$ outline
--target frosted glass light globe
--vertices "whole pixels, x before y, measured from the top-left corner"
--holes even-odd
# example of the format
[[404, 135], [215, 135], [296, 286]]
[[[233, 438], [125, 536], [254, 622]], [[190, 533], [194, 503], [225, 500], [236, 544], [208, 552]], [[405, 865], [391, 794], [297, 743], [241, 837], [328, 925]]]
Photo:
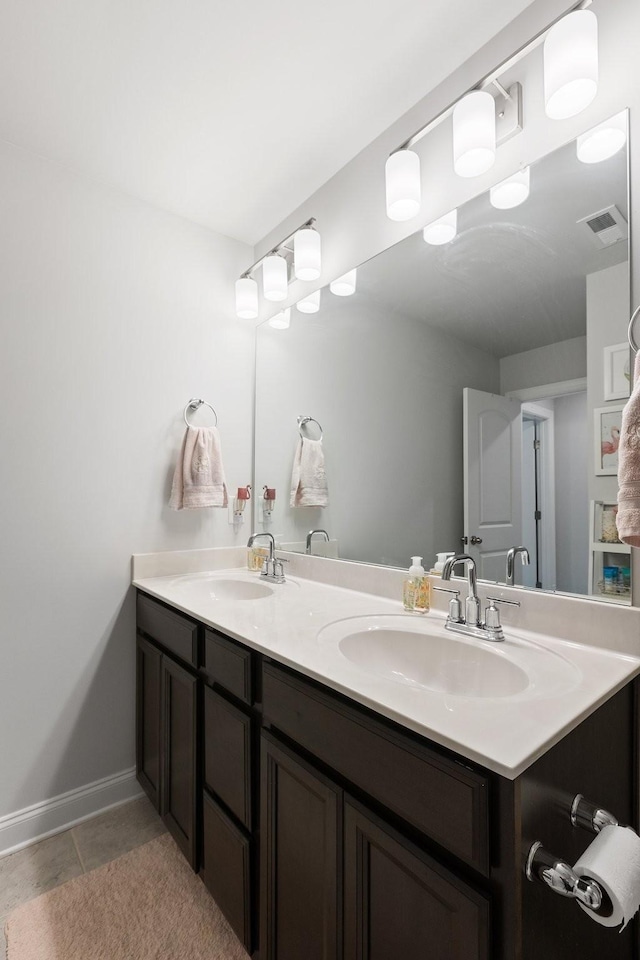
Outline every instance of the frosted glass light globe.
[[626, 110], [598, 125], [577, 138], [577, 157], [582, 162], [590, 164], [603, 161], [611, 157], [624, 147], [627, 139], [627, 123]]
[[276, 254], [266, 257], [262, 264], [263, 284], [263, 291], [265, 299], [273, 302], [277, 302], [286, 299], [288, 291], [288, 287], [287, 264], [284, 258]]
[[598, 84], [598, 26], [596, 14], [588, 10], [575, 10], [564, 17], [550, 29], [544, 43], [544, 79], [545, 113], [552, 119], [564, 119], [577, 115], [591, 103], [597, 94]]
[[442, 245], [447, 243], [455, 238], [457, 231], [457, 209], [454, 209], [442, 217], [425, 226], [423, 230], [423, 238], [428, 244], [435, 245]]
[[256, 319], [258, 316], [258, 289], [256, 281], [249, 277], [244, 277], [237, 280], [235, 285], [236, 303], [236, 314], [241, 319]]
[[480, 175], [488, 171], [494, 164], [496, 152], [496, 128], [495, 101], [491, 94], [485, 91], [473, 91], [456, 104], [453, 113], [453, 139], [454, 169], [459, 176], [467, 178]]
[[406, 221], [416, 216], [420, 209], [421, 199], [420, 160], [416, 153], [407, 149], [396, 151], [387, 159], [385, 167], [386, 197], [386, 204], [387, 216], [394, 221]]
[[528, 198], [530, 191], [530, 167], [527, 167], [490, 188], [490, 202], [496, 209], [511, 209], [521, 204]]
[[291, 308], [286, 308], [285, 310], [270, 318], [268, 322], [271, 327], [275, 329], [287, 329], [290, 325]]
[[335, 295], [344, 297], [352, 295], [356, 292], [357, 274], [357, 270], [353, 269], [330, 283], [330, 291]]
[[320, 289], [311, 294], [299, 301], [296, 305], [298, 311], [307, 314], [312, 314], [319, 311], [320, 303]]
[[321, 236], [315, 229], [305, 228], [297, 231], [294, 237], [294, 273], [297, 280], [310, 281], [318, 279], [321, 273]]

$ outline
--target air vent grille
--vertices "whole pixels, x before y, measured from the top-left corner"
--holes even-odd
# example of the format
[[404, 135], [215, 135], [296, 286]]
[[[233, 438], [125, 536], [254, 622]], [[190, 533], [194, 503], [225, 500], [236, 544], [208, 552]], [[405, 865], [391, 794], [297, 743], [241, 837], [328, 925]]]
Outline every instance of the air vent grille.
[[597, 211], [578, 221], [578, 226], [587, 228], [592, 241], [600, 248], [608, 247], [628, 238], [628, 224], [621, 212], [614, 204], [602, 210]]

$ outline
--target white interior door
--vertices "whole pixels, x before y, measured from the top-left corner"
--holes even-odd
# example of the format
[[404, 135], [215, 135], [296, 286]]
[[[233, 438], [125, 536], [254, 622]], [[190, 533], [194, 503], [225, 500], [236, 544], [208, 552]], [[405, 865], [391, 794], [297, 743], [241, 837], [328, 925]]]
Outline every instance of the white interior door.
[[471, 389], [466, 387], [463, 392], [464, 430], [464, 531], [467, 542], [464, 549], [476, 560], [479, 578], [505, 582], [506, 554], [510, 547], [520, 545], [522, 541], [522, 417], [520, 401]]

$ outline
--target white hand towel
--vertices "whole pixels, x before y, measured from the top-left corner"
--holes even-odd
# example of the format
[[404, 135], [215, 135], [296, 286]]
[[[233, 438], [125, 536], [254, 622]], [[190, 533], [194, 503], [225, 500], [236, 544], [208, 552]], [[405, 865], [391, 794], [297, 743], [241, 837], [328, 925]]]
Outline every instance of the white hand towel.
[[324, 507], [328, 506], [328, 490], [322, 441], [305, 438], [300, 438], [295, 453], [292, 475], [290, 506], [295, 507], [305, 506]]
[[227, 491], [221, 452], [221, 445], [218, 430], [214, 427], [200, 427], [188, 426], [185, 433], [174, 475], [169, 505], [174, 510], [203, 508], [208, 507], [226, 507], [228, 502]]

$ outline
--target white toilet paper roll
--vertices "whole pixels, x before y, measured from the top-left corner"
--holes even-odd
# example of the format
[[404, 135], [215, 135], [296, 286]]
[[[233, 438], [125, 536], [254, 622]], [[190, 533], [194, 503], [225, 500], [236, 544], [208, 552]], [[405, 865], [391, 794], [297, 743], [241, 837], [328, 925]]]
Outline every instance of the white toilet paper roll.
[[613, 905], [613, 911], [610, 916], [602, 916], [579, 904], [585, 912], [601, 925], [612, 927], [622, 924], [622, 930], [636, 913], [640, 904], [640, 837], [630, 828], [608, 825], [603, 828], [576, 863], [573, 869], [578, 876], [589, 877], [598, 882], [610, 898]]

